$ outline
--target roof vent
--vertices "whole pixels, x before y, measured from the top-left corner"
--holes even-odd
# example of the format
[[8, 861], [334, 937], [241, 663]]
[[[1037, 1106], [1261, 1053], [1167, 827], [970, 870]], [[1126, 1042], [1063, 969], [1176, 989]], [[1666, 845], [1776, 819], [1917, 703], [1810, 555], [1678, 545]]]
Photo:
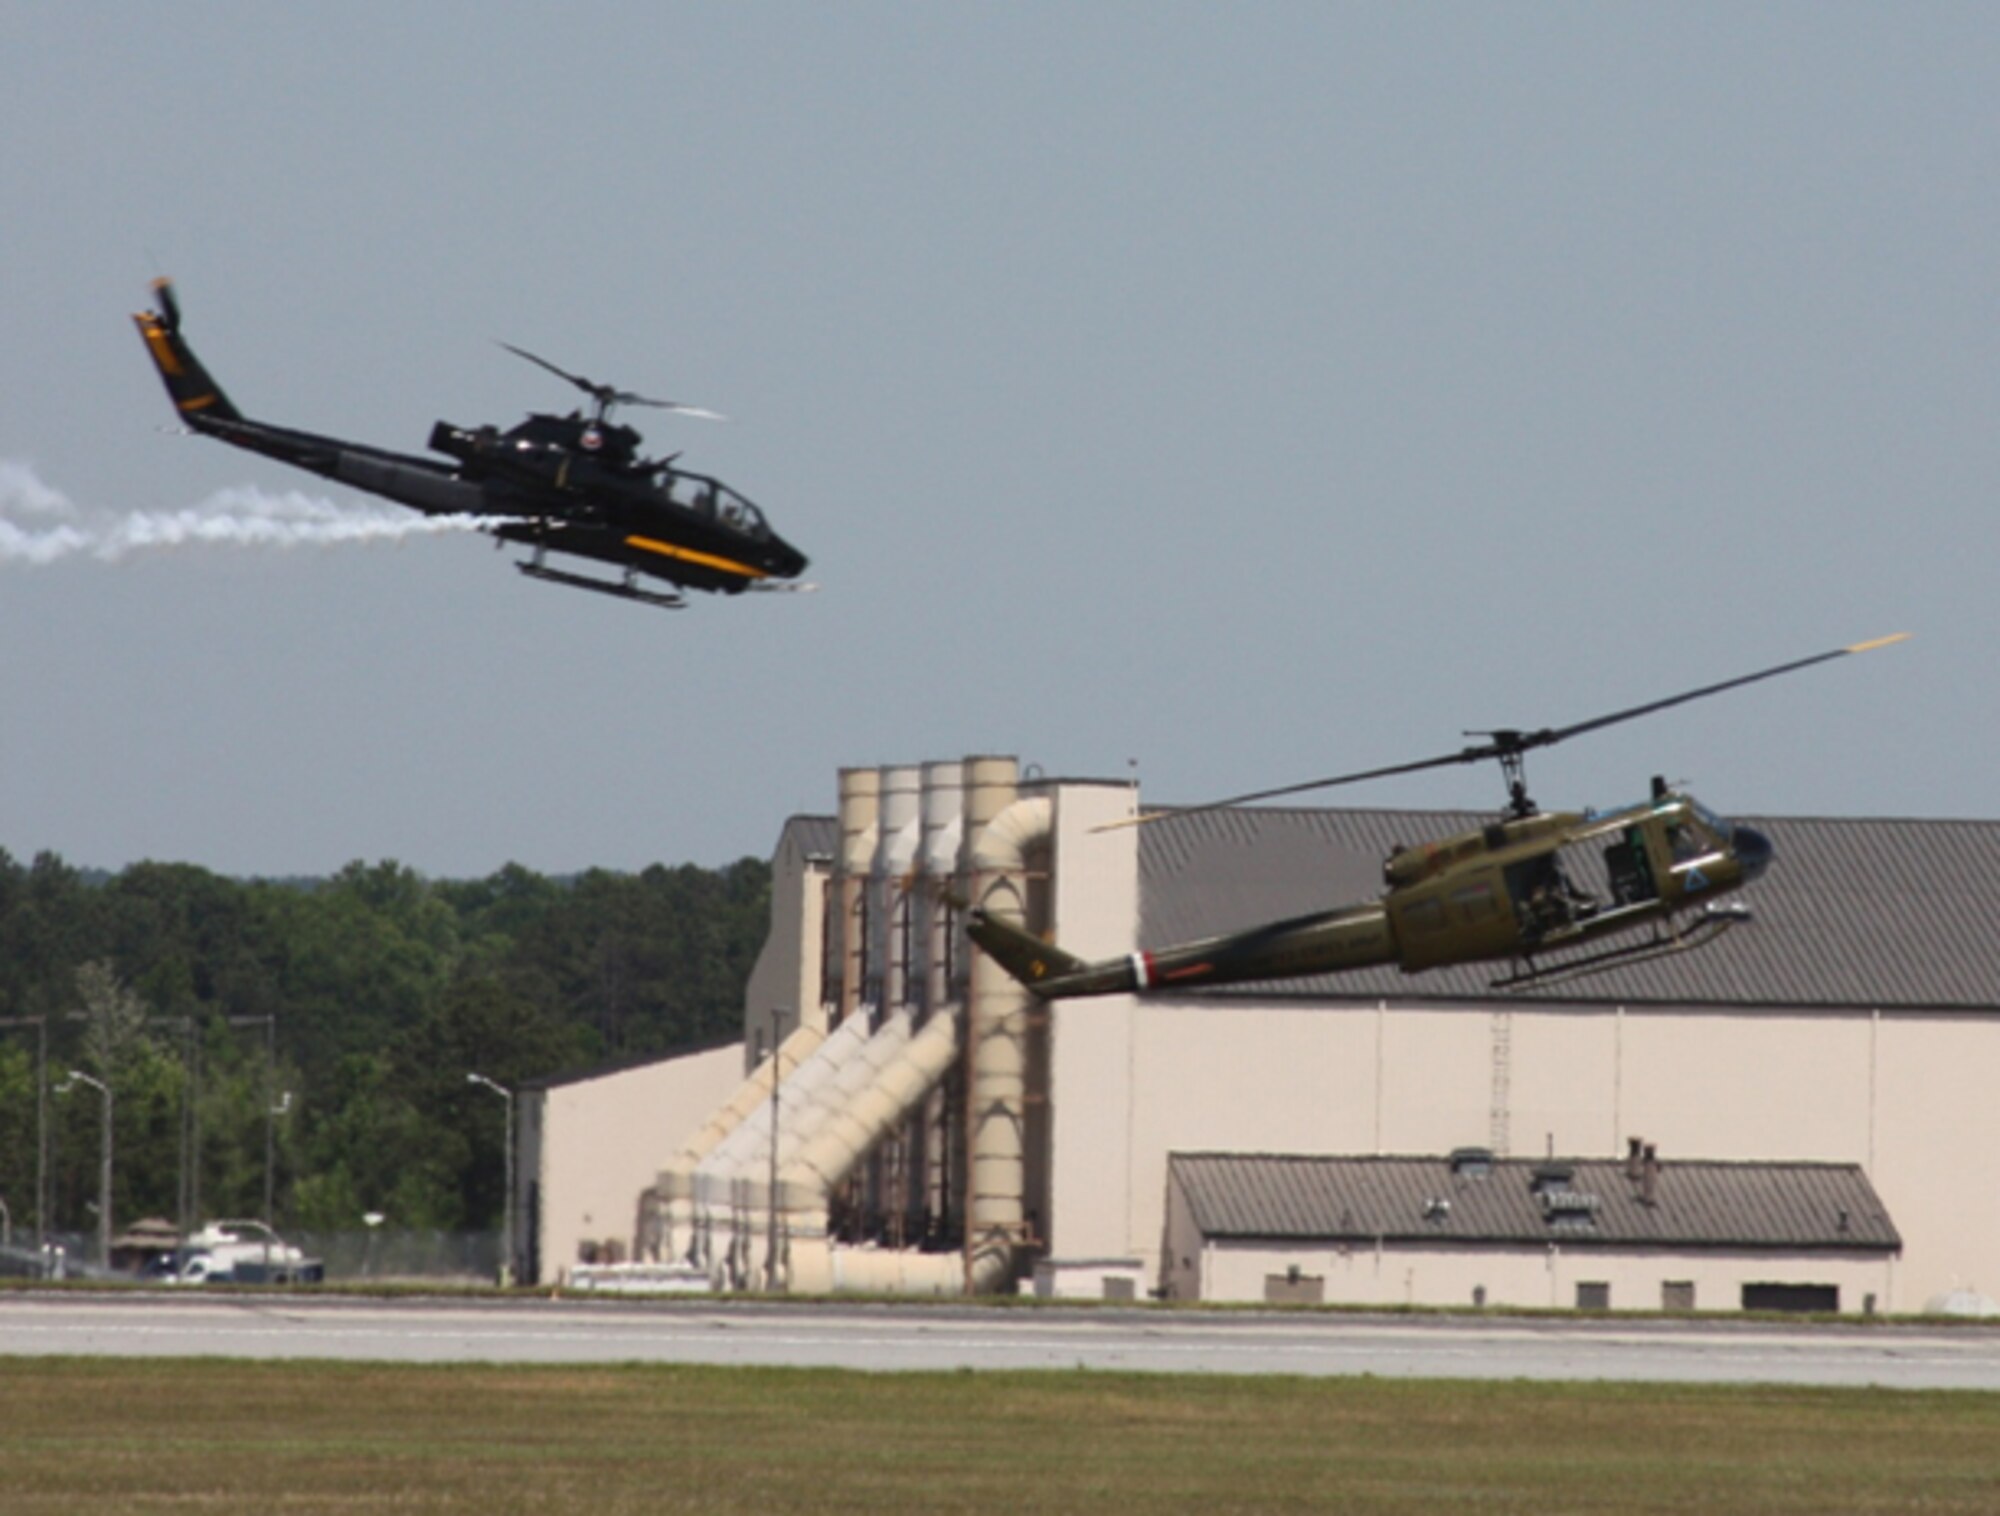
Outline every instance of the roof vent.
[[1572, 1188], [1575, 1175], [1574, 1165], [1566, 1163], [1547, 1162], [1536, 1165], [1531, 1171], [1530, 1182], [1531, 1193], [1542, 1195], [1552, 1191], [1567, 1191]]
[[1540, 1190], [1539, 1198], [1545, 1221], [1554, 1229], [1591, 1230], [1596, 1227], [1600, 1200], [1596, 1194], [1567, 1188]]
[[1483, 1178], [1491, 1174], [1496, 1156], [1490, 1147], [1466, 1146], [1453, 1149], [1449, 1156], [1449, 1168], [1454, 1177], [1465, 1178]]

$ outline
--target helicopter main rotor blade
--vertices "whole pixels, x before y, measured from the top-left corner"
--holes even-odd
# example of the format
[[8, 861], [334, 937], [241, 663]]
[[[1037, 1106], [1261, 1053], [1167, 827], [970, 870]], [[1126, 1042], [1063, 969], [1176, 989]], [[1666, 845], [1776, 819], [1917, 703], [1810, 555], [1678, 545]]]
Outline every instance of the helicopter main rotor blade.
[[508, 351], [566, 380], [578, 388], [598, 399], [614, 398], [606, 387], [598, 385], [581, 376], [571, 373], [531, 352], [501, 340], [498, 344]]
[[627, 391], [621, 391], [610, 397], [614, 403], [624, 405], [642, 405], [666, 410], [693, 418], [720, 421], [729, 420], [726, 415], [707, 408], [674, 401], [646, 397]]
[[1095, 827], [1093, 831], [1106, 831], [1243, 806], [1251, 803], [1402, 774], [1490, 760], [1507, 760], [1568, 738], [1712, 695], [1849, 655], [1865, 652], [1905, 640], [1912, 634], [1898, 633], [1815, 655], [1560, 728], [1545, 728], [1533, 731], [1505, 730], [1466, 734], [1485, 736], [1490, 740], [1449, 754], [1252, 792], [1196, 806], [1148, 813]]
[[659, 408], [700, 419], [727, 420], [726, 416], [706, 408], [674, 401], [644, 396], [634, 392], [595, 382], [566, 370], [527, 350], [507, 342], [498, 341], [504, 349], [562, 378], [587, 394], [605, 411], [616, 405], [640, 405]]
[[1684, 703], [1843, 657], [1895, 644], [1909, 638], [1910, 633], [1898, 633], [1807, 657], [1562, 728], [1529, 734], [1524, 737], [1524, 748], [1545, 746], [1569, 737], [1627, 721]]
[[1110, 831], [1171, 818], [1178, 818], [1241, 807], [1256, 802], [1385, 777], [1478, 761], [1497, 756], [1495, 751], [1483, 746], [1425, 759], [1247, 793], [1195, 806], [1146, 813], [1093, 827], [1094, 832]]

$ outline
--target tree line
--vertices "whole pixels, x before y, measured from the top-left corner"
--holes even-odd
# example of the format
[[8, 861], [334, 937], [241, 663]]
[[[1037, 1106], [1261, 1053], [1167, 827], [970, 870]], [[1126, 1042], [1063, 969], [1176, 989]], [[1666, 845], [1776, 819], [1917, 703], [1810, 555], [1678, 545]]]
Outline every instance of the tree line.
[[[551, 878], [512, 864], [479, 881], [433, 881], [395, 862], [354, 863], [326, 880], [235, 880], [192, 865], [145, 862], [114, 874], [86, 873], [45, 852], [25, 866], [0, 849], [0, 1192], [17, 1238], [34, 1228], [38, 1168], [47, 1175], [47, 1231], [89, 1233], [96, 1225], [103, 1101], [96, 1086], [66, 1079], [81, 1070], [112, 1093], [116, 1225], [150, 1214], [179, 1219], [264, 1215], [267, 1191], [280, 1229], [351, 1231], [372, 1211], [398, 1229], [494, 1229], [502, 1213], [504, 1102], [466, 1078], [475, 1071], [513, 1090], [523, 1081], [712, 1042], [739, 1031], [744, 983], [768, 927], [769, 867], [750, 858], [716, 871], [690, 866]], [[48, 1093], [36, 1074], [46, 1047]]]

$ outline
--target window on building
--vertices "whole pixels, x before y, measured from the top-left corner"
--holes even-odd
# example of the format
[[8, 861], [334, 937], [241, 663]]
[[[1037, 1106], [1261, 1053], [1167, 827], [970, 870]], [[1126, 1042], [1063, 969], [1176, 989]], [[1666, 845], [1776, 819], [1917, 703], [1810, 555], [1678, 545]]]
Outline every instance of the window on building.
[[1611, 1303], [1610, 1284], [1604, 1281], [1578, 1281], [1575, 1290], [1575, 1303], [1578, 1310], [1609, 1310]]
[[865, 1003], [878, 1003], [880, 964], [875, 961], [870, 931], [869, 892], [864, 888], [857, 891], [852, 909], [852, 929], [861, 999]]
[[1839, 1289], [1837, 1285], [1769, 1282], [1745, 1283], [1742, 1288], [1742, 1308], [1746, 1310], [1835, 1313], [1839, 1311]]
[[913, 992], [910, 979], [913, 962], [915, 905], [911, 891], [906, 890], [898, 896], [893, 923], [892, 980], [902, 988], [902, 997], [905, 1004], [915, 1004], [922, 996]]
[[839, 918], [834, 906], [834, 881], [829, 876], [822, 884], [822, 900], [820, 958], [820, 997], [822, 1005], [831, 1006], [839, 1000], [840, 956]]
[[1695, 1284], [1691, 1281], [1667, 1281], [1662, 1283], [1662, 1309], [1668, 1311], [1693, 1311], [1696, 1307]]
[[959, 925], [956, 912], [949, 902], [941, 899], [937, 905], [937, 939], [942, 945], [941, 979], [943, 996], [948, 1001], [956, 997], [958, 986], [958, 939]]
[[1324, 1276], [1305, 1275], [1295, 1267], [1284, 1273], [1266, 1275], [1264, 1297], [1266, 1304], [1319, 1304], [1324, 1302]]
[[1102, 1298], [1108, 1301], [1123, 1301], [1128, 1302], [1136, 1300], [1136, 1282], [1129, 1275], [1102, 1276]]

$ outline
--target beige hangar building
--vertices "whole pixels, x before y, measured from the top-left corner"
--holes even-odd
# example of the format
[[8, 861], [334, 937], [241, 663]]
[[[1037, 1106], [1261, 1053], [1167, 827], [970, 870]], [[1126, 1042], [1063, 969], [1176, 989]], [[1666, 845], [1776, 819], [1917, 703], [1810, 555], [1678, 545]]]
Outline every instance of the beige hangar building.
[[2000, 1290], [2000, 822], [1751, 818], [1776, 846], [1776, 864], [1741, 896], [1754, 921], [1707, 947], [1515, 993], [1490, 988], [1493, 965], [1402, 975], [1393, 969], [1202, 991], [1036, 1002], [963, 937], [962, 904], [1012, 916], [1087, 959], [1125, 954], [1376, 896], [1391, 849], [1484, 824], [1469, 813], [1334, 809], [1219, 810], [1152, 827], [1093, 830], [1137, 812], [1132, 783], [1044, 778], [1004, 757], [841, 771], [837, 815], [787, 821], [774, 854], [771, 931], [747, 988], [743, 1039], [655, 1062], [523, 1090], [516, 1250], [525, 1277], [594, 1287], [936, 1294], [1016, 1292], [1111, 1298], [1631, 1309], [1921, 1311], [1943, 1296]]

